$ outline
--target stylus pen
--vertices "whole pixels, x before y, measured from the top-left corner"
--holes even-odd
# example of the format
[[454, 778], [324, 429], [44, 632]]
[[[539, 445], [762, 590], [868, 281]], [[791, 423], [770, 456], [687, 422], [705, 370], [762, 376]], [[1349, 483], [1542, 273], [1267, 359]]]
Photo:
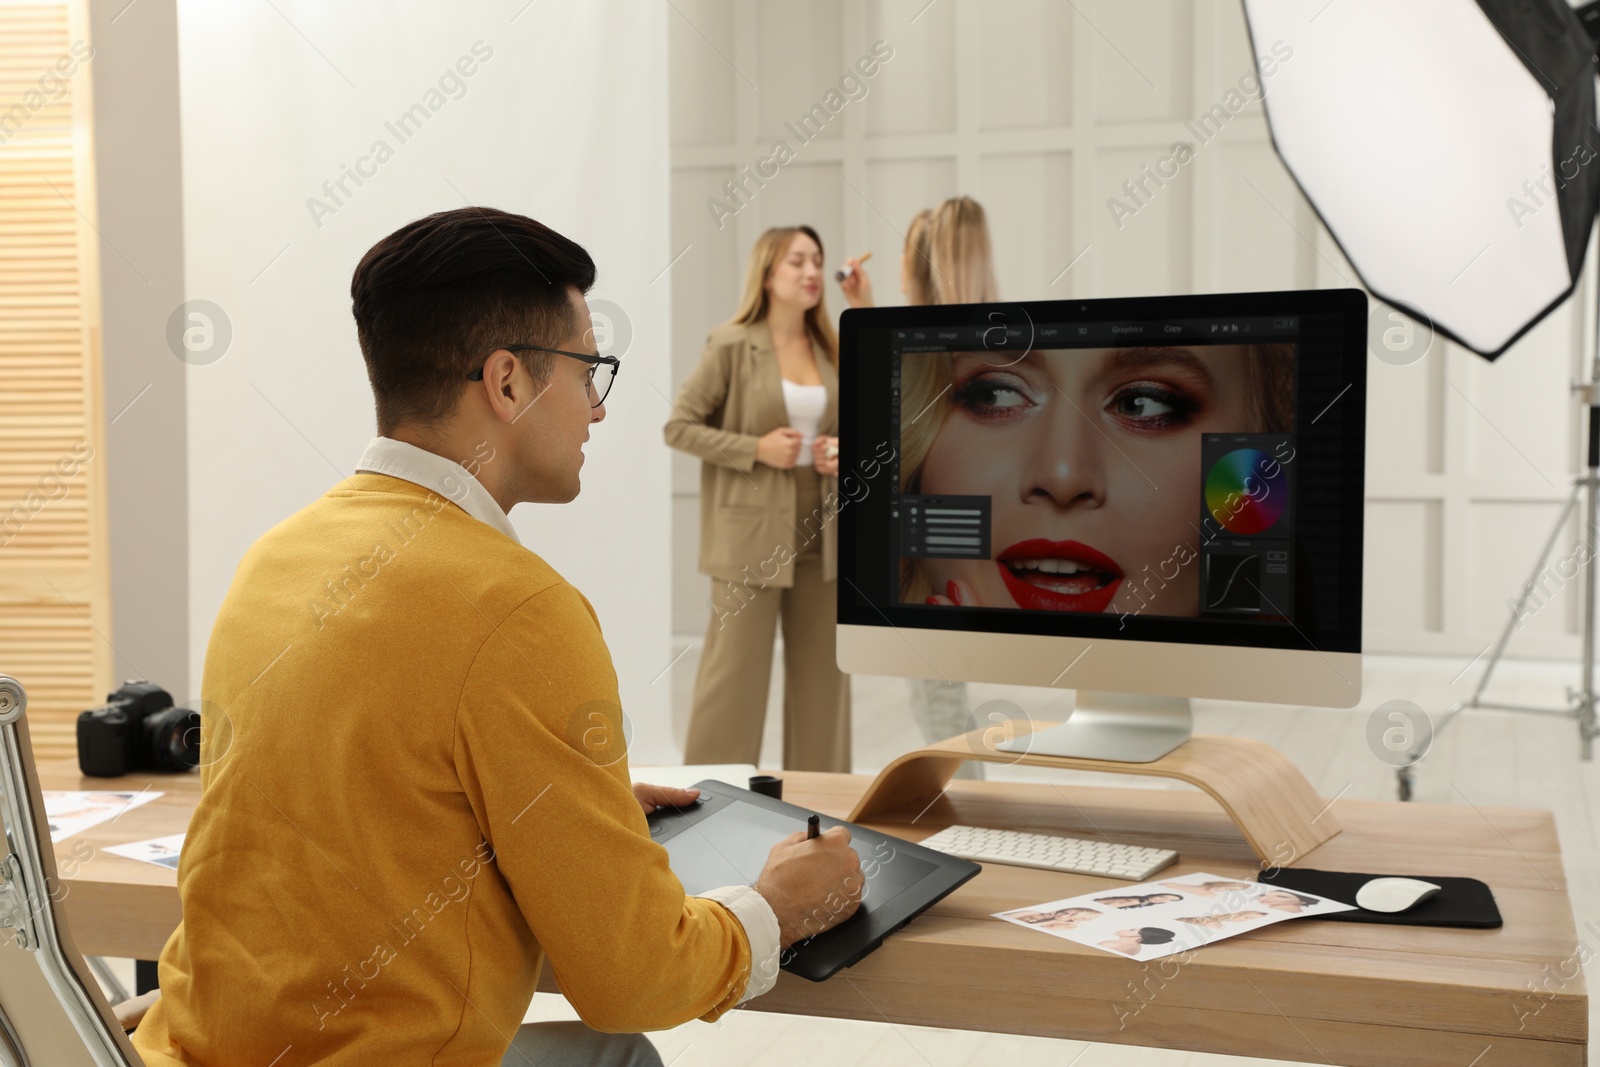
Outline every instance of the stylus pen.
[[807, 840], [816, 838], [819, 834], [820, 815], [813, 813], [808, 818]]

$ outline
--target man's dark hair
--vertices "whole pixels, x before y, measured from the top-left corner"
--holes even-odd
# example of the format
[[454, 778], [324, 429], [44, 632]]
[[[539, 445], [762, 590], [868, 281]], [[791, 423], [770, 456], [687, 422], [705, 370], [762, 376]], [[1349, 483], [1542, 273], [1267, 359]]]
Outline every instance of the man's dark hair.
[[[382, 436], [401, 424], [433, 425], [450, 416], [471, 372], [479, 368], [496, 347], [518, 343], [559, 347], [575, 330], [569, 287], [587, 293], [597, 276], [593, 260], [582, 247], [531, 218], [490, 208], [466, 207], [417, 219], [379, 241], [363, 257], [352, 276], [351, 293], [359, 341], [375, 397], [378, 433]], [[517, 353], [536, 382], [547, 380], [554, 355], [541, 352]]]

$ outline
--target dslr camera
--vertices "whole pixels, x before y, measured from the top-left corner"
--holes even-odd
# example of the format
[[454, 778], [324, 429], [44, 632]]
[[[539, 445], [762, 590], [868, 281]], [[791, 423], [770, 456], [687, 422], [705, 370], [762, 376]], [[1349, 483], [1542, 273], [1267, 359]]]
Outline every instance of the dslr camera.
[[80, 769], [85, 776], [116, 777], [133, 770], [184, 772], [198, 766], [200, 747], [200, 712], [174, 705], [173, 697], [159, 686], [141, 679], [126, 682], [108, 697], [108, 705], [80, 712], [77, 722], [77, 744]]

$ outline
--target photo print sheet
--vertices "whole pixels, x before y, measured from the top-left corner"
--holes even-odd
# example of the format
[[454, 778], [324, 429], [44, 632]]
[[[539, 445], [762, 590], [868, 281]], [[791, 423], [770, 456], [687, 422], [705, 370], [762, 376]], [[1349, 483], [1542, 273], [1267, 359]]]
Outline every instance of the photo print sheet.
[[43, 791], [42, 795], [52, 842], [59, 842], [64, 838], [116, 818], [125, 812], [161, 797], [164, 793], [148, 790], [138, 791]]
[[1157, 959], [1293, 918], [1355, 910], [1352, 906], [1302, 892], [1291, 892], [1266, 885], [1203, 873], [1192, 873], [993, 914], [1015, 924], [1141, 961]]
[[105, 851], [132, 859], [154, 864], [176, 871], [185, 834], [180, 834], [115, 846], [106, 847]]

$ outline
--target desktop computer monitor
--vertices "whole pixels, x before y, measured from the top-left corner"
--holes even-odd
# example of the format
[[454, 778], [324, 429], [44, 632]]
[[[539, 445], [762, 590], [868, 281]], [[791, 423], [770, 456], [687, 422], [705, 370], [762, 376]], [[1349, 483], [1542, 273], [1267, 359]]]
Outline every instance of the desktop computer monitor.
[[1360, 700], [1367, 299], [1359, 290], [1326, 290], [846, 310], [841, 321], [838, 662], [845, 672], [1075, 689], [1076, 708], [1065, 726], [1006, 742], [1019, 750], [1132, 761], [1156, 759], [1190, 736], [1189, 697], [1348, 707]]

